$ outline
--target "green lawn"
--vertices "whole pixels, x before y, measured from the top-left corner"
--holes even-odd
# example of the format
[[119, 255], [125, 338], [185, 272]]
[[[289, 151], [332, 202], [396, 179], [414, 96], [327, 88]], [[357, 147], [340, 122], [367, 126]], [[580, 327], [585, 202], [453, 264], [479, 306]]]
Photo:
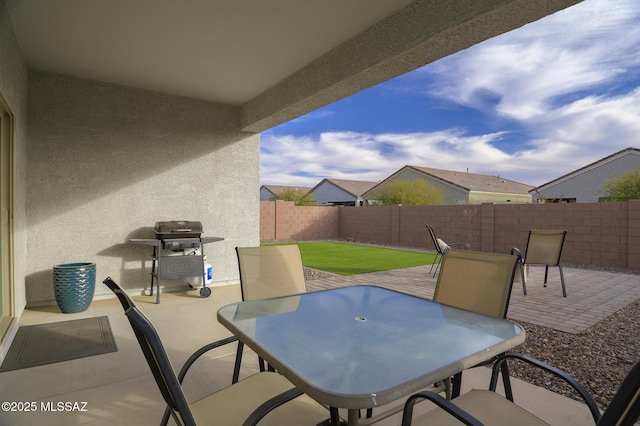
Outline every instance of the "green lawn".
[[378, 247], [356, 244], [325, 241], [317, 242], [301, 242], [297, 243], [300, 249], [304, 266], [342, 275], [349, 275], [419, 266], [432, 264], [435, 254]]

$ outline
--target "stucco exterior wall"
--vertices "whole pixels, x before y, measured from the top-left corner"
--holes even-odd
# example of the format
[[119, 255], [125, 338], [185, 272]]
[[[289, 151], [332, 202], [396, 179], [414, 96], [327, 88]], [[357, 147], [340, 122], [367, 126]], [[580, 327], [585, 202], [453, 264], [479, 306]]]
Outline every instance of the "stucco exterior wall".
[[[443, 204], [461, 204], [468, 201], [468, 192], [462, 188], [443, 182], [440, 180], [430, 178], [412, 169], [402, 169], [387, 184], [395, 180], [406, 180], [410, 181], [415, 180], [423, 180], [432, 185], [442, 193], [443, 197]], [[384, 183], [371, 192], [373, 192], [384, 187]]]
[[506, 203], [521, 204], [523, 203], [528, 204], [532, 202], [532, 199], [531, 195], [527, 194], [505, 193], [491, 192], [471, 191], [469, 195], [469, 203], [473, 204], [494, 203]]
[[26, 66], [23, 62], [4, 0], [0, 0], [0, 93], [12, 111], [14, 120], [14, 171], [15, 175], [14, 184], [14, 258], [15, 302], [16, 316], [21, 315], [26, 303], [26, 296], [24, 284], [27, 261], [26, 224], [25, 208], [26, 202], [26, 176], [28, 172], [26, 149], [27, 121], [27, 94], [28, 74]]
[[[239, 132], [239, 113], [237, 108], [37, 71], [29, 71], [28, 193], [27, 198], [28, 243], [26, 287], [28, 302], [36, 304], [53, 300], [50, 269], [57, 264], [76, 262], [97, 262], [98, 283], [109, 274], [129, 290], [148, 288], [151, 263], [151, 247], [129, 244], [129, 238], [150, 238], [155, 221], [172, 220], [201, 220], [206, 235], [224, 237], [226, 241], [205, 245], [205, 253], [214, 267], [213, 275], [214, 283], [239, 282], [234, 246], [258, 244], [259, 197], [256, 190], [259, 180], [259, 135]], [[182, 286], [184, 281], [171, 282], [164, 280], [163, 287]], [[96, 295], [108, 294], [108, 290], [99, 284], [96, 289]]]
[[316, 201], [321, 205], [325, 205], [333, 202], [342, 203], [351, 202], [356, 203], [357, 197], [329, 182], [323, 182], [315, 188], [315, 189], [312, 193]]
[[273, 193], [265, 188], [261, 188], [260, 191], [260, 201], [270, 201], [272, 196], [274, 195]]
[[533, 202], [537, 202], [538, 199], [552, 199], [575, 198], [577, 203], [581, 203], [598, 202], [599, 198], [606, 196], [602, 192], [606, 180], [623, 175], [625, 171], [631, 171], [640, 166], [640, 153], [632, 151], [625, 155], [577, 172], [533, 194]]

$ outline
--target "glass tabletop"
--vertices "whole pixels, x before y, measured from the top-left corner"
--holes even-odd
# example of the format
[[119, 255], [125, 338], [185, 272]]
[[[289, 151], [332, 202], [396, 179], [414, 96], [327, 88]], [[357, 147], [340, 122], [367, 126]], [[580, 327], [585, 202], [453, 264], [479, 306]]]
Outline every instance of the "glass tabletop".
[[218, 312], [219, 321], [296, 385], [321, 403], [341, 408], [368, 408], [388, 403], [499, 354], [524, 341], [524, 329], [510, 322], [443, 305], [424, 299], [375, 286], [352, 286], [292, 296], [236, 303], [221, 308]]

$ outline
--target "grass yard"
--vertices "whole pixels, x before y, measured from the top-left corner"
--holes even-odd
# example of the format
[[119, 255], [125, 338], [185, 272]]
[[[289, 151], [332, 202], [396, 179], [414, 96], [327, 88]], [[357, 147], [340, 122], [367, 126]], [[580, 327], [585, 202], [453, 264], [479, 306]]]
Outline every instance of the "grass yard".
[[302, 242], [297, 243], [300, 249], [304, 266], [345, 276], [350, 275], [380, 271], [405, 268], [431, 264], [436, 254], [355, 244], [326, 241]]

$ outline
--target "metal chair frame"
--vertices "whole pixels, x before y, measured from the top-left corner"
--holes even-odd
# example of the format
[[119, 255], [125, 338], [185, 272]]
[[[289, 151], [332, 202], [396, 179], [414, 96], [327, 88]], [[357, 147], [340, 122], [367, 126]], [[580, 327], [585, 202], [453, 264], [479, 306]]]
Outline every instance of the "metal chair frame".
[[[195, 361], [205, 353], [213, 349], [238, 341], [237, 337], [231, 337], [214, 342], [202, 347], [192, 354], [180, 371], [178, 376], [176, 376], [165, 349], [157, 332], [152, 324], [122, 289], [108, 276], [103, 282], [106, 286], [110, 288], [118, 298], [130, 323], [163, 398], [167, 406], [160, 425], [167, 425], [170, 415], [178, 425], [196, 426], [196, 422], [181, 387], [182, 382], [188, 370]], [[283, 404], [303, 395], [303, 392], [291, 385], [289, 389], [268, 399], [254, 410], [247, 419], [238, 419], [239, 423], [246, 425], [255, 425], [269, 413]], [[278, 374], [276, 373], [257, 373], [261, 374]], [[226, 388], [218, 392], [225, 392]]]
[[[510, 255], [451, 249], [444, 254], [440, 273], [434, 293], [433, 300], [437, 302], [499, 318], [506, 318], [517, 265], [520, 257], [516, 254]], [[459, 396], [461, 389], [462, 371], [453, 376], [451, 383], [447, 388], [447, 397], [454, 398]], [[489, 265], [497, 268], [482, 282], [482, 275], [483, 265]], [[505, 381], [505, 390], [510, 396], [511, 392], [510, 383]], [[493, 358], [477, 366], [486, 365], [491, 363], [497, 358]], [[508, 378], [507, 365], [504, 363], [505, 374]], [[473, 289], [483, 291], [482, 296], [478, 291]], [[466, 263], [468, 268], [463, 268]]]
[[[574, 389], [587, 406], [597, 426], [611, 426], [615, 425], [632, 426], [636, 423], [640, 416], [640, 361], [635, 364], [624, 379], [605, 411], [601, 413], [592, 397], [581, 384], [565, 372], [536, 359], [520, 354], [508, 354], [499, 358], [493, 366], [489, 391], [496, 392], [498, 374], [505, 374], [502, 367], [510, 359], [524, 362], [540, 369], [565, 382]], [[402, 422], [402, 426], [410, 426], [412, 422], [413, 406], [421, 399], [428, 399], [456, 419], [466, 425], [477, 426], [484, 425], [473, 414], [465, 411], [456, 405], [454, 400], [450, 401], [433, 392], [421, 392], [411, 396], [405, 404]], [[496, 416], [500, 416], [500, 407], [495, 407]], [[512, 396], [506, 398], [510, 403], [514, 403]]]
[[[300, 251], [298, 246], [294, 244], [286, 245], [251, 247], [236, 247], [236, 253], [238, 261], [242, 296], [243, 301], [263, 298], [276, 297], [306, 292], [306, 284]], [[235, 367], [233, 376], [234, 384], [238, 380], [244, 345], [239, 340]], [[258, 357], [260, 371], [275, 371], [272, 367], [266, 364], [263, 359]]]
[[[530, 230], [527, 242], [526, 250], [524, 256], [517, 247], [512, 248], [511, 253], [520, 255], [520, 274], [522, 282], [524, 295], [527, 295], [526, 282], [525, 265], [538, 265], [545, 266], [544, 287], [547, 287], [548, 275], [549, 266], [556, 266], [559, 268], [563, 297], [566, 297], [566, 289], [562, 265], [560, 259], [567, 231], [565, 230]], [[546, 250], [545, 246], [550, 248]]]
[[[443, 255], [444, 256], [445, 252], [442, 248], [438, 242], [438, 238], [432, 226], [426, 225], [427, 230], [435, 247], [436, 251], [436, 255], [433, 260], [429, 273], [433, 273], [432, 277], [435, 277], [438, 271], [441, 262], [437, 263], [438, 259], [442, 260]], [[444, 242], [449, 246], [456, 246], [461, 249], [466, 249], [466, 247], [461, 243], [457, 241], [452, 241], [450, 242]], [[433, 269], [435, 264], [436, 267], [435, 272]]]

